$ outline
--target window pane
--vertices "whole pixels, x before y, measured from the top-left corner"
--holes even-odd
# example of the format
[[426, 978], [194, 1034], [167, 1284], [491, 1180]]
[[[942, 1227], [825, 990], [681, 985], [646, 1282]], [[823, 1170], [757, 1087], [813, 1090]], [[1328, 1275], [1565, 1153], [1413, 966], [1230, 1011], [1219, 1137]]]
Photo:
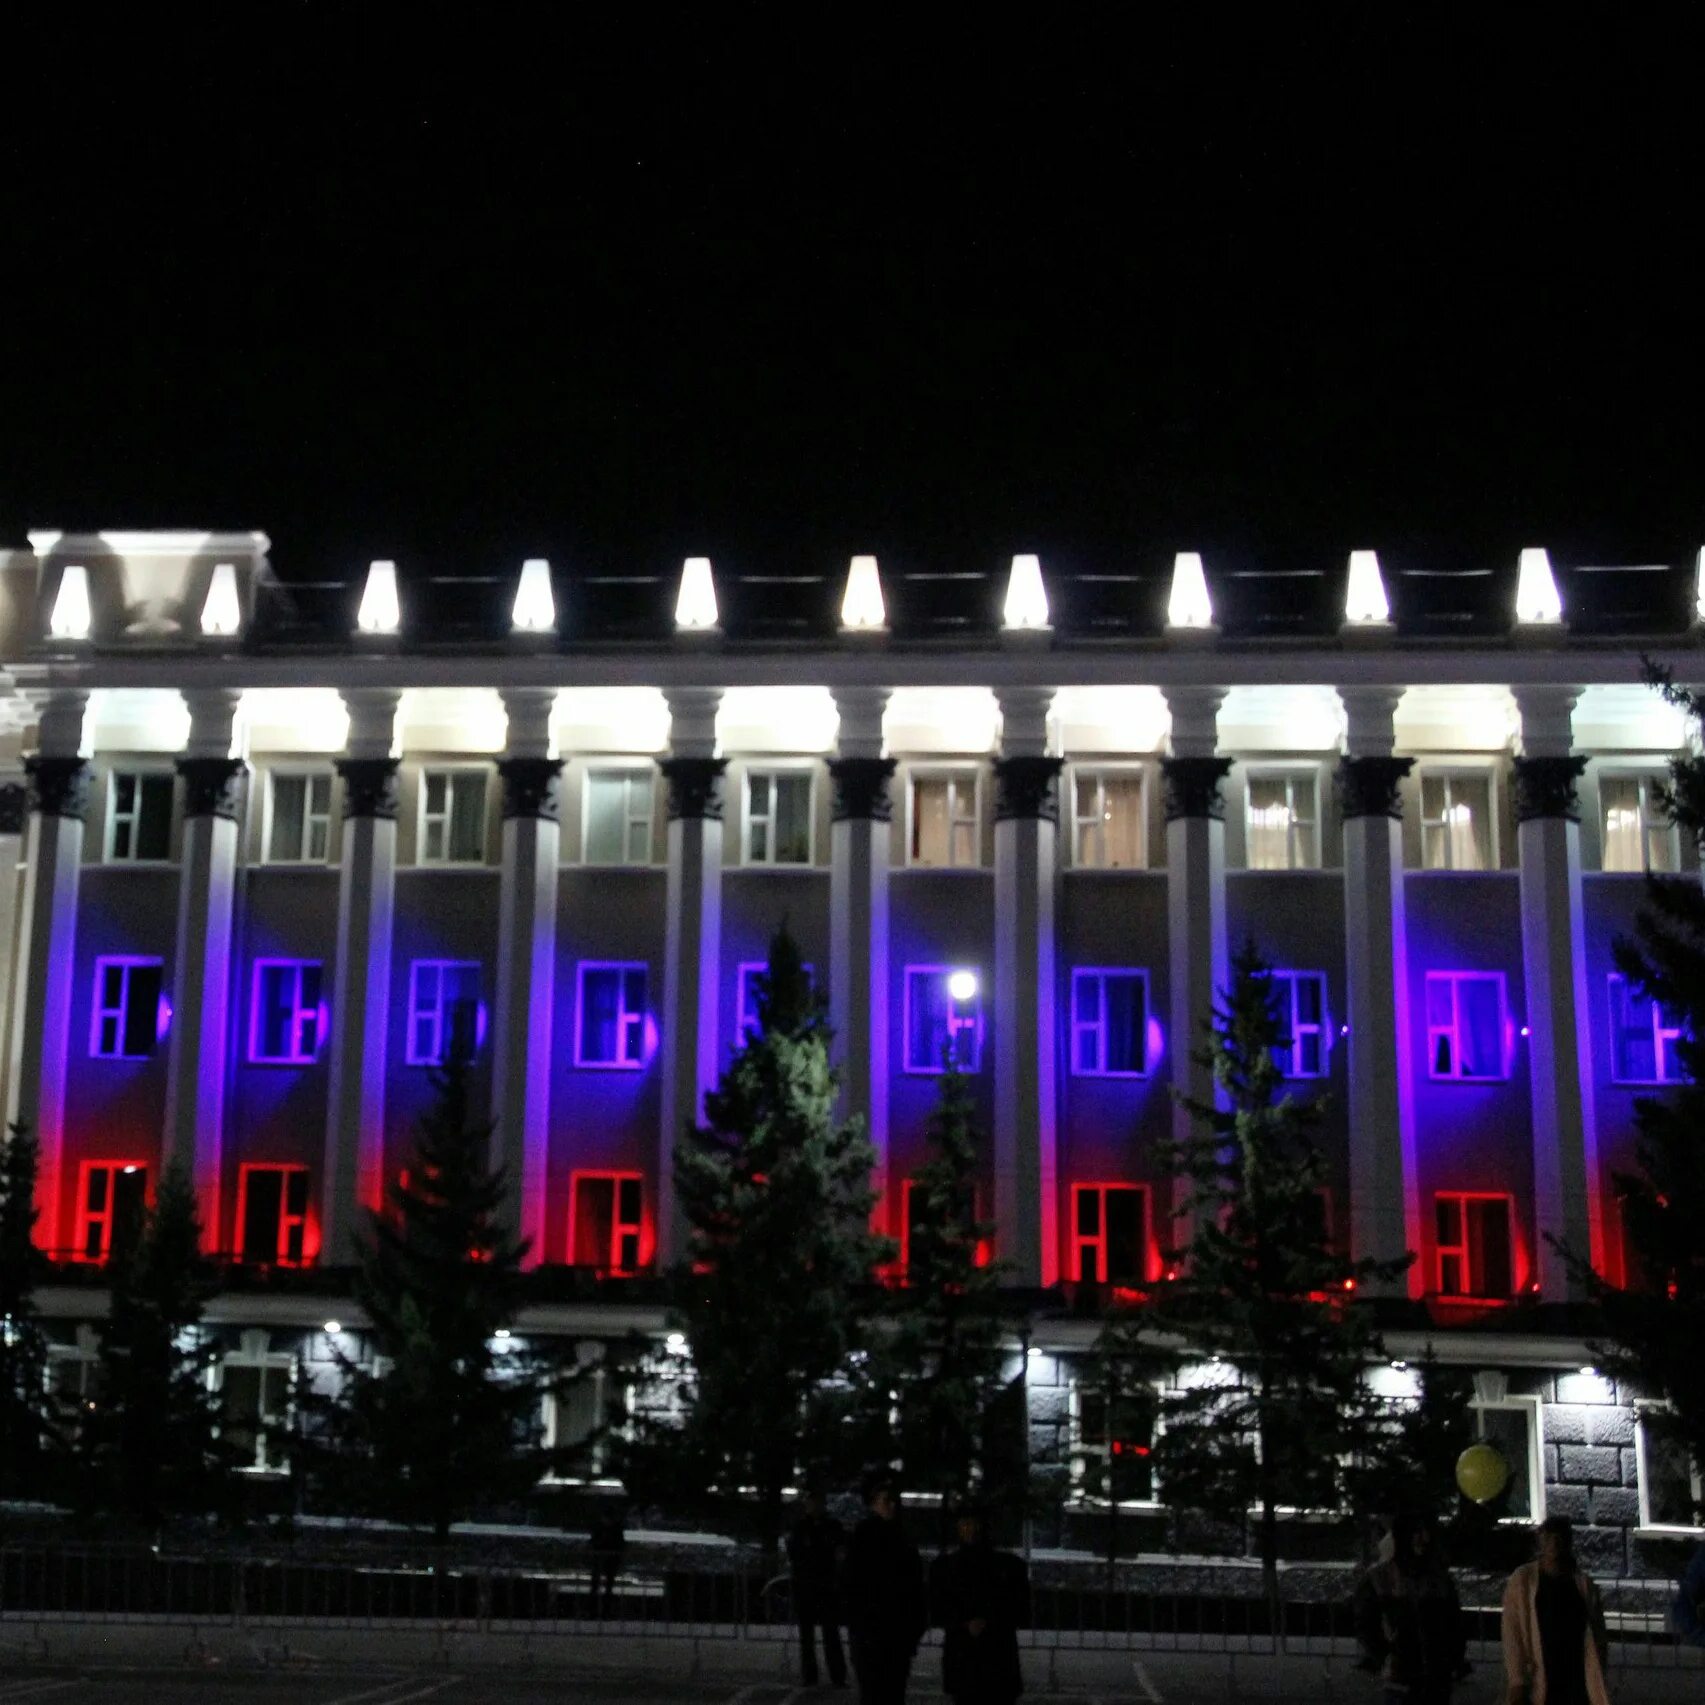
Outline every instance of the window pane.
[[805, 775], [788, 775], [775, 780], [776, 817], [773, 858], [776, 863], [807, 864], [810, 856], [810, 777]]
[[1462, 1232], [1461, 1223], [1462, 1205], [1460, 1198], [1441, 1196], [1436, 1200], [1436, 1232], [1438, 1243], [1442, 1246], [1459, 1246], [1462, 1242]]
[[588, 863], [618, 864], [624, 861], [626, 824], [627, 782], [625, 775], [610, 773], [592, 773], [587, 780], [584, 855]]
[[585, 1063], [611, 1063], [618, 1057], [619, 972], [607, 969], [585, 971], [582, 982], [581, 1039], [581, 1056]]
[[1479, 1410], [1479, 1436], [1497, 1448], [1510, 1468], [1510, 1480], [1503, 1512], [1513, 1518], [1532, 1519], [1533, 1507], [1529, 1455], [1529, 1437], [1530, 1415], [1526, 1409], [1487, 1409]]
[[1146, 1243], [1142, 1191], [1135, 1189], [1111, 1189], [1106, 1192], [1107, 1246], [1107, 1281], [1112, 1284], [1139, 1284], [1146, 1278]]
[[134, 846], [134, 857], [146, 860], [164, 860], [170, 856], [170, 835], [174, 785], [172, 776], [151, 775], [141, 778], [138, 823]]
[[1142, 782], [1140, 776], [1110, 777], [1105, 782], [1103, 821], [1102, 825], [1106, 867], [1118, 869], [1137, 869], [1146, 866], [1144, 827], [1142, 816]]
[[271, 844], [267, 856], [276, 861], [299, 861], [304, 855], [304, 826], [307, 779], [299, 776], [274, 776], [272, 786]]
[[453, 804], [448, 858], [452, 863], [479, 863], [484, 857], [484, 813], [485, 779], [483, 774], [462, 771], [453, 777]]
[[1641, 1421], [1648, 1519], [1655, 1524], [1671, 1526], [1692, 1526], [1696, 1519], [1693, 1503], [1691, 1465], [1685, 1443], [1643, 1420]]
[[440, 771], [428, 771], [425, 776], [425, 809], [429, 814], [441, 815], [446, 808], [447, 786], [447, 775]]
[[1146, 1014], [1142, 979], [1132, 975], [1111, 975], [1106, 980], [1106, 1006], [1107, 1020], [1106, 1069], [1111, 1072], [1141, 1072], [1144, 1068]]
[[931, 972], [908, 972], [908, 1024], [905, 1061], [909, 1070], [933, 1071], [942, 1069], [948, 1038], [949, 1001], [947, 994], [945, 973]]
[[608, 1178], [579, 1178], [575, 1182], [573, 1264], [602, 1268], [609, 1265], [614, 1221], [615, 1181]]
[[1447, 976], [1429, 975], [1426, 980], [1425, 990], [1427, 1022], [1429, 1026], [1443, 1026], [1453, 1023], [1452, 980]]
[[242, 1239], [242, 1254], [245, 1261], [253, 1263], [275, 1263], [278, 1257], [278, 1231], [283, 1188], [283, 1176], [279, 1170], [255, 1168], [246, 1172], [244, 1180], [244, 1217]]
[[1498, 1078], [1503, 1076], [1503, 1017], [1500, 985], [1497, 981], [1485, 978], [1463, 979], [1458, 985], [1459, 1031], [1461, 1051], [1460, 1074], [1465, 1077]]
[[1475, 1278], [1476, 1294], [1488, 1297], [1507, 1297], [1513, 1292], [1513, 1277], [1508, 1203], [1504, 1199], [1473, 1200], [1467, 1205], [1470, 1243], [1470, 1265]]
[[920, 779], [913, 782], [912, 859], [914, 863], [937, 866], [948, 865], [950, 858], [949, 786], [945, 779]]
[[1452, 843], [1454, 869], [1481, 870], [1491, 868], [1490, 782], [1486, 777], [1458, 777], [1453, 780]]
[[1323, 980], [1313, 975], [1300, 975], [1294, 979], [1296, 1016], [1299, 1022], [1305, 1024], [1318, 1024], [1322, 1022], [1323, 1006]]
[[1291, 814], [1285, 778], [1281, 776], [1251, 776], [1248, 785], [1248, 866], [1252, 869], [1282, 870], [1289, 867]]
[[1639, 779], [1634, 777], [1604, 777], [1600, 784], [1603, 813], [1603, 869], [1608, 872], [1640, 872], [1644, 867], [1644, 854]]
[[1100, 1236], [1101, 1220], [1101, 1192], [1087, 1187], [1075, 1191], [1075, 1225], [1077, 1236], [1084, 1238], [1096, 1238]]
[[153, 1054], [159, 1039], [159, 1009], [162, 984], [162, 968], [157, 965], [134, 965], [129, 968], [127, 997], [124, 1024], [123, 1052], [138, 1057]]

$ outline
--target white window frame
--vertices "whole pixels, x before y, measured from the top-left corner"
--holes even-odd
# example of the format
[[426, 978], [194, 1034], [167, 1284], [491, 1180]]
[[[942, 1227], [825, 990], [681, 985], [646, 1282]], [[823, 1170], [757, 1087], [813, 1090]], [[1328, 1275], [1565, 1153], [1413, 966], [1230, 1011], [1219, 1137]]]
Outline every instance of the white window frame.
[[1522, 1412], [1529, 1417], [1527, 1432], [1528, 1483], [1531, 1490], [1532, 1508], [1530, 1513], [1506, 1515], [1499, 1525], [1537, 1526], [1546, 1517], [1546, 1484], [1544, 1472], [1543, 1425], [1543, 1401], [1536, 1395], [1509, 1395], [1495, 1400], [1470, 1399], [1469, 1408], [1474, 1418], [1476, 1439], [1483, 1439], [1485, 1434], [1481, 1418], [1487, 1411]]
[[[1507, 978], [1503, 972], [1441, 969], [1426, 971], [1423, 981], [1423, 1022], [1426, 1039], [1426, 1072], [1430, 1082], [1479, 1084], [1508, 1081], [1511, 1075], [1510, 1014]], [[1463, 1056], [1461, 1006], [1457, 987], [1464, 982], [1490, 982], [1498, 986], [1500, 1006], [1500, 1069], [1497, 1075], [1467, 1074], [1458, 1069], [1441, 1075], [1434, 1070], [1435, 1051], [1433, 1039], [1447, 1028], [1433, 1023], [1428, 1010], [1430, 988], [1436, 980], [1450, 982], [1452, 991], [1450, 1033], [1453, 1039], [1452, 1054], [1453, 1066], [1459, 1067]]]
[[[607, 1473], [611, 1440], [631, 1441], [637, 1408], [636, 1379], [629, 1378], [620, 1382], [622, 1417], [620, 1424], [613, 1428], [603, 1428], [591, 1443], [590, 1476], [563, 1475], [547, 1470], [543, 1483], [549, 1485], [617, 1485], [615, 1477]], [[595, 1405], [600, 1418], [606, 1413], [612, 1372], [606, 1356], [600, 1354], [591, 1363], [581, 1357], [577, 1346], [577, 1361], [593, 1384]], [[559, 1449], [558, 1432], [560, 1417], [558, 1394], [554, 1389], [547, 1389], [542, 1396], [542, 1447], [550, 1453]]]
[[[1149, 770], [1147, 765], [1135, 762], [1094, 763], [1086, 762], [1069, 765], [1066, 780], [1067, 818], [1070, 830], [1069, 855], [1072, 868], [1095, 870], [1149, 869]], [[1104, 821], [1105, 783], [1110, 780], [1127, 781], [1135, 778], [1139, 789], [1138, 813], [1141, 826], [1140, 863], [1132, 866], [1112, 866], [1105, 863], [1085, 863], [1078, 858], [1080, 828]], [[1077, 791], [1079, 782], [1092, 779], [1097, 785], [1098, 812], [1092, 817], [1079, 817], [1077, 809]]]
[[[1144, 1079], [1152, 1074], [1147, 1026], [1151, 1016], [1149, 972], [1139, 967], [1073, 966], [1070, 977], [1068, 1023], [1068, 1074], [1074, 1077], [1126, 1080]], [[1111, 977], [1136, 979], [1142, 987], [1144, 1032], [1139, 1039], [1143, 1067], [1138, 1071], [1111, 1070], [1106, 1065], [1108, 1051], [1107, 980]], [[1081, 1022], [1078, 1017], [1078, 993], [1080, 981], [1094, 980], [1099, 986], [1097, 1020], [1092, 1024]], [[1078, 1039], [1083, 1031], [1092, 1031], [1096, 1037], [1097, 1069], [1084, 1071], [1078, 1064]]]
[[[1420, 827], [1419, 870], [1452, 874], [1484, 874], [1502, 869], [1499, 827], [1499, 793], [1497, 768], [1493, 763], [1454, 762], [1422, 763], [1416, 771], [1417, 821]], [[1483, 871], [1463, 871], [1453, 865], [1430, 866], [1427, 862], [1427, 832], [1430, 827], [1446, 829], [1445, 845], [1449, 846], [1449, 818], [1429, 819], [1424, 815], [1425, 781], [1435, 778], [1444, 780], [1447, 788], [1446, 814], [1452, 809], [1449, 784], [1455, 779], [1470, 779], [1484, 782], [1486, 787], [1487, 829], [1487, 863]]]
[[[172, 863], [172, 847], [176, 824], [176, 772], [169, 763], [143, 761], [116, 762], [107, 772], [106, 810], [103, 861], [109, 863], [136, 864], [156, 867]], [[136, 778], [138, 805], [141, 797], [141, 784], [144, 779], [168, 778], [172, 784], [168, 806], [167, 853], [164, 858], [140, 858], [133, 854], [121, 855], [115, 851], [119, 818], [116, 799], [118, 780], [125, 776]], [[132, 827], [132, 842], [134, 846], [141, 813], [128, 814]]]
[[[766, 869], [798, 870], [812, 868], [816, 863], [816, 767], [808, 760], [767, 761], [745, 768], [741, 783], [740, 860], [742, 867]], [[781, 779], [794, 779], [802, 776], [807, 781], [807, 856], [803, 863], [778, 861], [775, 857], [775, 825], [774, 782]], [[752, 809], [752, 781], [761, 777], [772, 781], [772, 804], [769, 814], [755, 814]], [[769, 857], [755, 858], [752, 854], [752, 826], [760, 820], [768, 824]]]
[[[641, 868], [654, 863], [656, 773], [654, 769], [637, 764], [600, 762], [587, 765], [581, 777], [581, 863], [596, 868]], [[626, 798], [623, 816], [623, 854], [631, 852], [636, 828], [643, 834], [644, 857], [638, 858], [626, 856], [616, 865], [590, 858], [590, 796], [595, 779], [621, 778], [630, 788], [637, 783], [641, 788], [645, 806], [643, 818], [633, 810], [631, 792]]]
[[[1072, 1501], [1078, 1508], [1103, 1509], [1113, 1507], [1115, 1500], [1090, 1493], [1084, 1489], [1086, 1458], [1092, 1451], [1084, 1442], [1082, 1426], [1082, 1395], [1086, 1381], [1073, 1372], [1068, 1377], [1067, 1402], [1067, 1452]], [[1151, 1385], [1156, 1397], [1155, 1417], [1152, 1435], [1150, 1463], [1151, 1496], [1147, 1499], [1118, 1499], [1116, 1503], [1119, 1510], [1154, 1511], [1164, 1507], [1158, 1465], [1154, 1453], [1164, 1426], [1161, 1408], [1166, 1386], [1155, 1380]]]
[[[640, 1071], [646, 1066], [645, 1041], [645, 1024], [650, 1012], [651, 993], [650, 966], [648, 961], [580, 960], [576, 967], [576, 997], [574, 1017], [574, 1064], [576, 1069], [599, 1071]], [[639, 1020], [640, 1048], [638, 1057], [609, 1060], [589, 1060], [583, 1057], [583, 1044], [586, 1000], [585, 985], [588, 972], [615, 972], [620, 976], [618, 1034], [625, 1039], [635, 1018]], [[627, 974], [638, 970], [645, 979], [644, 1003], [636, 1014], [625, 1005]]]
[[[410, 961], [407, 1024], [405, 1039], [405, 1063], [412, 1067], [439, 1067], [444, 1064], [447, 1024], [443, 973], [447, 970], [472, 971], [479, 992], [476, 996], [476, 1032], [473, 1049], [477, 1055], [480, 1042], [478, 1008], [483, 1006], [483, 965], [477, 960], [418, 958]], [[430, 1016], [434, 1044], [429, 1055], [416, 1048], [417, 1023]], [[422, 1002], [423, 985], [429, 981], [433, 984], [431, 1002]], [[432, 973], [430, 979], [422, 974], [426, 972]]]
[[[1659, 1002], [1649, 997], [1639, 995], [1627, 977], [1621, 972], [1611, 971], [1606, 980], [1612, 1082], [1619, 1086], [1675, 1085], [1688, 1082], [1687, 1074], [1673, 1052], [1686, 1033], [1683, 1028], [1667, 1026], [1663, 1023], [1663, 1011]], [[1626, 1076], [1619, 1067], [1619, 1040], [1622, 1028], [1618, 1022], [1618, 1005], [1631, 998], [1644, 1001], [1650, 1010], [1653, 1036], [1654, 1060], [1658, 1075], [1646, 1079]], [[1663, 1069], [1667, 1060], [1673, 1068], [1667, 1072]]]
[[[1661, 834], [1668, 840], [1673, 861], [1664, 874], [1680, 874], [1682, 862], [1679, 830], [1675, 824], [1666, 822], [1653, 810], [1652, 788], [1667, 779], [1667, 772], [1660, 766], [1614, 764], [1605, 766], [1598, 773], [1600, 796], [1598, 824], [1599, 836], [1600, 870], [1613, 874], [1639, 874], [1652, 872], [1652, 836]], [[1637, 805], [1642, 862], [1640, 872], [1610, 872], [1605, 860], [1609, 837], [1606, 819], [1607, 811], [1603, 801], [1603, 784], [1607, 782], [1635, 782], [1638, 786]]]
[[[1270, 975], [1275, 988], [1283, 987], [1282, 1003], [1287, 1007], [1286, 1028], [1291, 1040], [1285, 1052], [1290, 1056], [1289, 1067], [1282, 1070], [1286, 1081], [1321, 1081], [1330, 1077], [1333, 1034], [1327, 975], [1322, 971], [1286, 968], [1273, 970]], [[1316, 1026], [1298, 1019], [1297, 988], [1304, 979], [1316, 984], [1320, 991], [1320, 1021]], [[1317, 1072], [1296, 1071], [1299, 1035], [1311, 1030], [1319, 1035], [1321, 1069]]]
[[[925, 763], [907, 766], [905, 796], [905, 868], [934, 871], [955, 870], [977, 870], [983, 868], [983, 767], [975, 763]], [[961, 808], [962, 789], [968, 779], [971, 784], [971, 810], [969, 815], [973, 856], [969, 863], [927, 864], [915, 859], [913, 852], [916, 824], [916, 783], [945, 781], [952, 784], [954, 790], [950, 798], [948, 845], [951, 856], [955, 828], [967, 823], [967, 815]]]
[[[302, 764], [268, 765], [261, 824], [261, 863], [293, 867], [326, 865], [332, 860], [336, 773], [328, 767]], [[276, 783], [281, 780], [305, 780], [303, 811], [303, 844], [306, 849], [311, 843], [314, 825], [323, 817], [312, 809], [313, 784], [317, 779], [327, 781], [327, 808], [323, 816], [326, 852], [317, 858], [306, 852], [298, 859], [275, 857], [272, 842], [274, 825], [278, 818]]]
[[[255, 1369], [260, 1373], [263, 1394], [266, 1372], [283, 1372], [286, 1396], [281, 1419], [287, 1432], [294, 1430], [298, 1363], [295, 1354], [267, 1350], [268, 1334], [264, 1329], [249, 1329], [242, 1332], [238, 1350], [226, 1353], [207, 1368], [207, 1390], [216, 1396], [223, 1392], [226, 1370], [232, 1367]], [[255, 1476], [284, 1474], [288, 1469], [288, 1457], [282, 1454], [277, 1462], [269, 1459], [269, 1450], [273, 1444], [265, 1430], [265, 1414], [257, 1419], [255, 1441], [256, 1459], [238, 1467], [237, 1472]]]
[[[161, 977], [159, 999], [166, 999], [163, 959], [157, 955], [97, 955], [94, 966], [94, 984], [91, 996], [89, 1055], [91, 1059], [136, 1061], [151, 1058], [158, 1052], [162, 1042], [157, 1012], [154, 1030], [154, 1044], [146, 1053], [136, 1054], [123, 1051], [123, 1037], [128, 1027], [132, 973], [139, 968], [157, 968]], [[116, 965], [122, 969], [123, 975], [119, 1004], [115, 1007], [103, 1004], [102, 986], [105, 968]], [[102, 1020], [110, 1016], [116, 1021], [118, 1049], [106, 1052], [100, 1048]]]
[[[477, 763], [434, 762], [421, 765], [418, 774], [418, 792], [416, 864], [437, 869], [472, 869], [485, 867], [487, 863], [487, 847], [492, 795], [491, 769], [489, 765]], [[463, 774], [476, 774], [484, 777], [479, 835], [479, 856], [471, 861], [447, 857], [454, 823], [454, 777]], [[448, 807], [443, 815], [445, 856], [429, 857], [427, 851], [427, 831], [429, 816], [427, 805], [429, 776], [447, 776], [446, 796]]]
[[[1635, 1441], [1638, 1487], [1639, 1531], [1676, 1535], [1697, 1536], [1705, 1531], [1705, 1522], [1697, 1521], [1687, 1525], [1658, 1521], [1652, 1518], [1650, 1503], [1650, 1483], [1647, 1462], [1646, 1414], [1653, 1412], [1666, 1412], [1669, 1406], [1665, 1403], [1650, 1399], [1637, 1399], [1634, 1406], [1636, 1411]], [[1696, 1506], [1705, 1503], [1705, 1476], [1698, 1461], [1690, 1458], [1691, 1495]]]
[[[1319, 870], [1324, 868], [1324, 836], [1321, 809], [1320, 769], [1319, 764], [1308, 762], [1259, 762], [1245, 766], [1243, 795], [1244, 813], [1244, 868], [1264, 874]], [[1283, 781], [1286, 785], [1286, 808], [1291, 815], [1287, 830], [1287, 863], [1278, 869], [1253, 866], [1250, 855], [1254, 807], [1251, 802], [1251, 785], [1258, 781]], [[1299, 825], [1312, 831], [1315, 856], [1313, 862], [1297, 862], [1297, 841]], [[1299, 817], [1295, 805], [1295, 787], [1298, 782], [1306, 782], [1313, 810], [1308, 818]]]
[[[316, 1063], [330, 1025], [322, 1021], [327, 982], [323, 960], [264, 955], [252, 961], [247, 1064], [298, 1067]], [[269, 968], [288, 972], [295, 992], [288, 1008], [291, 1015], [289, 1029], [290, 1051], [279, 1056], [260, 1052], [263, 1026], [262, 987], [265, 973]], [[311, 1005], [304, 1004], [303, 986], [304, 974], [311, 967], [320, 973], [320, 998]], [[300, 1051], [304, 1025], [312, 1025], [313, 1045], [307, 1052]]]

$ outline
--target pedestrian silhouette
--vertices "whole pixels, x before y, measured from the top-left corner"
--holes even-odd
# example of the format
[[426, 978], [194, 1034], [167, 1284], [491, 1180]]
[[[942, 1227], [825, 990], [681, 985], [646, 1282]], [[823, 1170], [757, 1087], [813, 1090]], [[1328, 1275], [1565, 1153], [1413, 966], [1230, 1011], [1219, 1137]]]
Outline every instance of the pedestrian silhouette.
[[589, 1548], [591, 1559], [591, 1597], [593, 1614], [601, 1618], [613, 1614], [615, 1587], [625, 1548], [625, 1513], [621, 1503], [605, 1504], [592, 1519], [589, 1532]]
[[815, 1685], [818, 1680], [816, 1641], [820, 1629], [825, 1664], [833, 1686], [844, 1687], [847, 1673], [840, 1632], [839, 1570], [845, 1535], [841, 1524], [827, 1512], [821, 1492], [809, 1489], [804, 1496], [802, 1514], [790, 1532], [786, 1548], [790, 1566], [793, 1596], [800, 1638], [801, 1675], [805, 1686]]
[[842, 1574], [842, 1598], [861, 1705], [903, 1705], [911, 1664], [927, 1623], [922, 1566], [917, 1550], [900, 1526], [898, 1492], [891, 1481], [878, 1481], [867, 1492], [868, 1512], [851, 1535]]
[[1464, 1622], [1459, 1599], [1430, 1521], [1422, 1515], [1400, 1512], [1390, 1528], [1390, 1552], [1363, 1575], [1355, 1594], [1356, 1632], [1363, 1653], [1361, 1668], [1382, 1675], [1387, 1705], [1448, 1705], [1456, 1684], [1467, 1672]]
[[1566, 1517], [1550, 1517], [1536, 1531], [1537, 1559], [1517, 1569], [1508, 1581], [1502, 1605], [1502, 1639], [1511, 1705], [1609, 1705], [1607, 1674], [1608, 1645], [1601, 1597], [1593, 1581], [1579, 1568], [1574, 1555], [1572, 1525]]
[[932, 1620], [943, 1629], [942, 1685], [956, 1705], [1011, 1705], [1023, 1692], [1017, 1631], [1028, 1622], [1029, 1591], [1026, 1567], [1020, 1558], [989, 1543], [982, 1513], [969, 1507], [959, 1512], [956, 1523], [957, 1545], [937, 1557], [930, 1574], [929, 1595]]

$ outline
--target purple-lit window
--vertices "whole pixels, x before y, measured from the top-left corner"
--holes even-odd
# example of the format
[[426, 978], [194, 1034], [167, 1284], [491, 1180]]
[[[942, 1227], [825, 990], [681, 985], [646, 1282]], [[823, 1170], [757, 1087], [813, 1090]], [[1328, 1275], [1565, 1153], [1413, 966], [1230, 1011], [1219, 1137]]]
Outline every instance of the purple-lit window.
[[1148, 974], [1135, 969], [1075, 968], [1072, 973], [1071, 1068], [1075, 1076], [1137, 1077], [1147, 1073]]
[[472, 1059], [480, 1044], [481, 967], [478, 962], [438, 960], [414, 960], [410, 966], [409, 1009], [406, 1058], [409, 1065], [438, 1067], [451, 1058]]
[[[904, 1070], [909, 1073], [943, 1073], [949, 1054], [959, 1071], [972, 1074], [980, 1069], [981, 999], [975, 978], [949, 966], [906, 966], [904, 985], [905, 1021]], [[956, 994], [953, 986], [963, 981], [971, 986]]]
[[1502, 973], [1472, 972], [1429, 972], [1426, 976], [1426, 1013], [1429, 1075], [1434, 1079], [1464, 1081], [1498, 1081], [1508, 1076], [1505, 982]]
[[[737, 1000], [738, 1006], [737, 1045], [743, 1045], [757, 1036], [761, 1030], [758, 997], [760, 979], [768, 974], [768, 961], [740, 962], [737, 971]], [[814, 981], [813, 965], [806, 963], [801, 966], [808, 982]]]
[[322, 1035], [321, 987], [323, 966], [319, 961], [272, 959], [257, 959], [253, 971], [249, 1058], [253, 1063], [310, 1064], [317, 1055]]
[[1273, 1049], [1274, 1061], [1287, 1079], [1312, 1079], [1327, 1076], [1330, 1036], [1325, 977], [1321, 972], [1272, 971], [1271, 982], [1279, 1022], [1284, 1028], [1288, 1044]]
[[1619, 972], [1609, 976], [1611, 1039], [1614, 1082], [1647, 1084], [1685, 1081], [1687, 1076], [1676, 1049], [1686, 1030], [1682, 1014], [1645, 996]]
[[90, 1047], [92, 1057], [115, 1059], [148, 1057], [154, 1053], [165, 1029], [166, 1009], [163, 1000], [163, 962], [157, 958], [109, 956], [96, 959]]
[[635, 1070], [644, 1065], [648, 967], [643, 963], [581, 962], [578, 968], [578, 1012], [576, 1034], [576, 1066]]

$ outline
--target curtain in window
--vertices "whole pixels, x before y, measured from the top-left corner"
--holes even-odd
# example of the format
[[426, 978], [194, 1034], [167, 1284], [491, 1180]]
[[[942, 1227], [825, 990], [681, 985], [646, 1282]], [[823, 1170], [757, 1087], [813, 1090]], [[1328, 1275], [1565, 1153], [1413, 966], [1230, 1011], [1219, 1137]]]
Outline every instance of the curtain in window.
[[913, 863], [947, 867], [951, 862], [949, 781], [942, 779], [920, 779], [914, 782], [913, 798], [912, 851]]
[[1497, 1078], [1503, 1076], [1503, 1015], [1500, 984], [1493, 978], [1461, 979], [1457, 984], [1458, 1035], [1461, 1051], [1460, 1076], [1478, 1078]]
[[1292, 812], [1285, 777], [1252, 777], [1249, 782], [1247, 835], [1249, 868], [1261, 870], [1282, 870], [1290, 868]]
[[1603, 869], [1608, 872], [1641, 872], [1645, 867], [1639, 780], [1634, 777], [1606, 777], [1601, 780], [1604, 830]]
[[807, 864], [810, 856], [810, 777], [805, 775], [777, 776], [772, 782], [774, 802], [774, 840], [773, 861], [779, 864]]

